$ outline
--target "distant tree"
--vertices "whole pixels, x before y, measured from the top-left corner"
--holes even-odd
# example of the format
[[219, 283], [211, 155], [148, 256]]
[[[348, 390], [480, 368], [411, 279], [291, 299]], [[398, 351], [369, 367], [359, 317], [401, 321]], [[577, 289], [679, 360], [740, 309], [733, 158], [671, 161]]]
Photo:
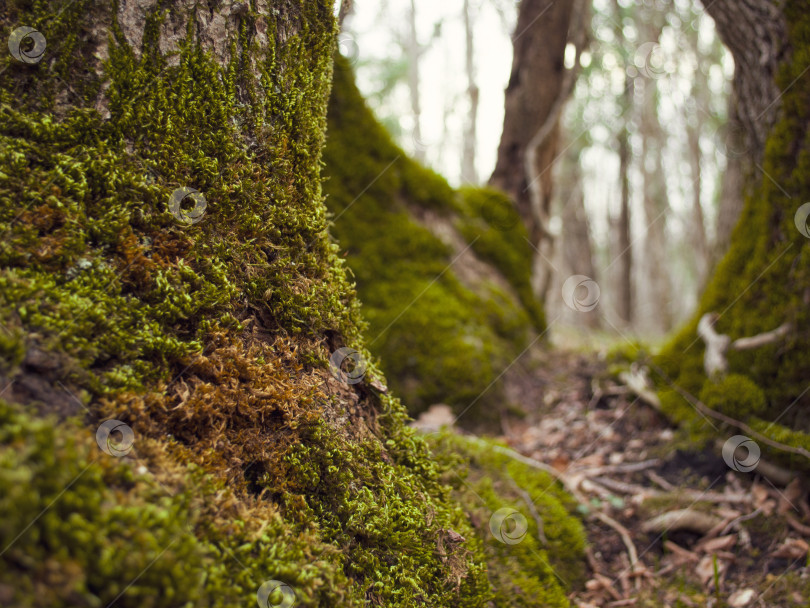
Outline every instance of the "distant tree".
[[461, 171], [462, 182], [475, 184], [479, 181], [476, 168], [476, 147], [479, 98], [479, 90], [476, 81], [474, 54], [475, 49], [473, 32], [474, 20], [473, 10], [470, 0], [464, 0], [463, 9], [463, 17], [465, 33], [465, 69], [467, 80], [467, 96], [469, 108], [464, 128], [462, 162]]
[[615, 307], [619, 319], [626, 324], [632, 324], [634, 317], [633, 260], [631, 237], [630, 186], [631, 151], [630, 142], [630, 123], [633, 113], [635, 76], [629, 73], [631, 54], [627, 51], [624, 30], [624, 12], [618, 0], [614, 0], [613, 13], [614, 33], [617, 47], [620, 53], [625, 74], [623, 92], [618, 102], [621, 116], [619, 131], [616, 137], [619, 158], [620, 208], [618, 216], [610, 227], [615, 232], [616, 252], [611, 257], [616, 260], [617, 288], [617, 295], [615, 299]]
[[412, 134], [413, 140], [417, 144], [414, 148], [414, 156], [421, 162], [425, 162], [425, 152], [424, 147], [420, 145], [423, 140], [421, 129], [420, 71], [419, 66], [422, 54], [424, 50], [418, 39], [416, 20], [416, 5], [415, 0], [410, 0], [410, 9], [408, 13], [408, 22], [407, 35], [405, 39], [405, 48], [408, 59], [408, 83], [411, 108], [412, 126]]
[[579, 49], [584, 42], [584, 25], [585, 3], [579, 0], [521, 0], [517, 23], [512, 39], [514, 51], [511, 75], [505, 94], [505, 111], [504, 124], [496, 165], [489, 183], [511, 195], [529, 230], [531, 241], [538, 251], [536, 271], [536, 294], [543, 299], [552, 275], [549, 261], [552, 256], [554, 239], [548, 225], [552, 188], [552, 166], [557, 156], [559, 132], [558, 125], [563, 104], [570, 94], [574, 83], [573, 70], [565, 70], [564, 57], [567, 44], [575, 40]]
[[[641, 139], [641, 155], [639, 162], [643, 183], [642, 195], [644, 216], [643, 248], [644, 252], [641, 278], [646, 295], [647, 311], [646, 318], [652, 329], [664, 334], [672, 325], [672, 302], [674, 298], [670, 273], [663, 271], [668, 262], [666, 229], [670, 208], [668, 197], [667, 181], [664, 174], [663, 159], [666, 140], [658, 114], [659, 98], [658, 81], [653, 77], [640, 78], [641, 100], [639, 127]], [[663, 15], [647, 13], [639, 18], [639, 29], [643, 38], [642, 48], [646, 45], [658, 45], [663, 25]], [[654, 62], [654, 57], [646, 57], [647, 62]]]

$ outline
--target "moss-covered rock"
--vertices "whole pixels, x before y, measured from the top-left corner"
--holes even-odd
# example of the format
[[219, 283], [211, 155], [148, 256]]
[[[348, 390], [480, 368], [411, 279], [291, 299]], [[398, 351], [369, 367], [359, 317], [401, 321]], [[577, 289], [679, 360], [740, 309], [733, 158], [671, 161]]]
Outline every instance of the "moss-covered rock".
[[456, 193], [444, 179], [407, 157], [375, 118], [355, 86], [349, 63], [338, 57], [329, 109], [329, 127], [325, 152], [327, 205], [334, 216], [334, 230], [356, 282], [367, 322], [370, 348], [381, 356], [383, 368], [412, 415], [439, 401], [449, 404], [462, 416], [459, 423], [469, 425], [492, 419], [504, 402], [498, 376], [544, 326], [543, 310], [533, 297], [530, 282], [532, 250], [514, 206], [504, 195], [489, 189], [463, 188]]

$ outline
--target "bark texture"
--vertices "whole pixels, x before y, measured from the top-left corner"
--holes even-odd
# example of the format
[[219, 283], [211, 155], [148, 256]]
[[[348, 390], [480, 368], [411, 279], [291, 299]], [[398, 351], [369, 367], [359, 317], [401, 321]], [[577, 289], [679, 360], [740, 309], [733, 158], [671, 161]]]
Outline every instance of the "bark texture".
[[778, 115], [780, 95], [780, 90], [775, 81], [776, 74], [788, 51], [788, 37], [785, 17], [781, 7], [783, 3], [770, 0], [711, 0], [704, 3], [707, 11], [714, 19], [719, 35], [734, 57], [735, 65], [734, 87], [737, 104], [737, 116], [746, 133], [745, 149], [747, 158], [759, 164], [763, 157], [766, 138]]

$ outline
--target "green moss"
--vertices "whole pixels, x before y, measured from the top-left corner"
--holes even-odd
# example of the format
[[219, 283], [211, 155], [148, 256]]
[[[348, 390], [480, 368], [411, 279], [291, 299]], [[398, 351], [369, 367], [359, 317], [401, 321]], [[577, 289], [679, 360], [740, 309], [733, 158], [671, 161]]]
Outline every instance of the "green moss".
[[747, 419], [756, 415], [761, 415], [768, 409], [764, 393], [755, 383], [745, 376], [737, 374], [730, 374], [718, 380], [711, 379], [707, 380], [700, 394], [700, 400], [711, 409], [730, 415], [740, 416]]
[[530, 316], [535, 328], [541, 332], [545, 329], [545, 320], [544, 311], [538, 300], [534, 297], [531, 285], [532, 263], [534, 255], [527, 231], [515, 207], [506, 195], [493, 189], [464, 187], [459, 191], [463, 216], [458, 219], [458, 227], [472, 248], [480, 258], [492, 264], [506, 279], [516, 292], [521, 303]]
[[[279, 579], [294, 587], [299, 606], [364, 605], [359, 589], [352, 587], [342, 570], [341, 556], [313, 530], [292, 530], [273, 509], [254, 504], [235, 512], [230, 490], [192, 469], [169, 475], [159, 467], [167, 464], [156, 457], [138, 457], [139, 465], [149, 472], [136, 473], [121, 459], [102, 453], [94, 444], [90, 429], [75, 423], [56, 425], [51, 420], [33, 419], [0, 400], [0, 544], [3, 548], [0, 588], [6, 605], [38, 607], [81, 606], [229, 606], [249, 604], [264, 580]], [[149, 453], [157, 446], [138, 437], [137, 452]]]
[[613, 366], [627, 366], [645, 357], [649, 351], [648, 347], [637, 340], [631, 341], [624, 340], [612, 346], [605, 355], [605, 360], [608, 365]]
[[[170, 67], [153, 39], [163, 15], [156, 10], [150, 17], [143, 54], [138, 60], [120, 35], [109, 50], [107, 95], [111, 119], [104, 120], [94, 111], [73, 107], [66, 119], [57, 122], [49, 111], [26, 111], [5, 85], [0, 94], [0, 231], [5, 235], [0, 246], [0, 321], [8, 328], [26, 327], [41, 349], [69, 354], [67, 369], [98, 393], [142, 387], [144, 382], [170, 378], [174, 367], [186, 356], [203, 349], [203, 336], [217, 323], [235, 323], [232, 315], [240, 302], [253, 302], [267, 312], [268, 323], [290, 332], [316, 335], [327, 330], [338, 331], [351, 340], [360, 326], [352, 293], [328, 237], [319, 188], [318, 159], [323, 137], [326, 88], [324, 82], [289, 74], [282, 83], [273, 53], [259, 64], [269, 87], [280, 90], [253, 105], [236, 104], [237, 87], [253, 91], [255, 83], [238, 69], [240, 58], [221, 68], [189, 38], [180, 53], [179, 65]], [[329, 77], [331, 39], [323, 34], [307, 42], [294, 38], [283, 48], [284, 62]], [[209, 202], [204, 219], [192, 227], [179, 226], [166, 207], [172, 191], [187, 184], [201, 191]], [[246, 147], [237, 125], [251, 124], [264, 138], [261, 157]], [[10, 65], [0, 79], [13, 82], [19, 67]], [[320, 16], [320, 27], [332, 31], [327, 17]], [[243, 53], [260, 51], [245, 41]], [[43, 30], [56, 40], [60, 31]], [[285, 91], [296, 82], [296, 94]]]
[[[476, 523], [476, 532], [482, 540], [487, 558], [488, 574], [494, 593], [493, 604], [500, 608], [530, 606], [570, 606], [565, 591], [584, 583], [584, 564], [585, 532], [579, 519], [573, 515], [575, 503], [550, 476], [504, 455], [490, 450], [491, 444], [483, 440], [443, 433], [431, 436], [431, 444], [437, 456], [447, 467], [446, 481], [454, 487], [455, 495]], [[524, 492], [530, 497], [542, 522], [543, 530], [538, 530], [537, 520], [525, 501]], [[514, 515], [498, 525], [497, 512], [505, 508]], [[495, 529], [507, 542], [498, 539], [491, 528], [494, 515]]]
[[[15, 63], [6, 53], [0, 61], [0, 382], [21, 404], [0, 404], [0, 599], [14, 606], [241, 606], [253, 603], [259, 586], [271, 577], [294, 587], [299, 606], [485, 607], [493, 596], [484, 563], [511, 573], [557, 606], [565, 592], [534, 555], [497, 565], [452, 493], [424, 441], [407, 428], [401, 403], [366, 381], [383, 379], [361, 337], [365, 328], [353, 288], [328, 233], [320, 172], [336, 26], [330, 2], [290, 2], [262, 17], [248, 7], [222, 64], [202, 48], [193, 27], [172, 57], [162, 55], [157, 39], [169, 16], [159, 5], [149, 11], [142, 49], [132, 49], [116, 26], [99, 70], [87, 68], [95, 52], [92, 15], [113, 19], [108, 3], [78, 0], [55, 17], [46, 3], [13, 2], [8, 13], [11, 22], [32, 24], [45, 34], [52, 56], [33, 67]], [[528, 317], [505, 293], [485, 299], [449, 275], [412, 307], [414, 321], [442, 311], [439, 322], [410, 327], [402, 352], [425, 352], [424, 336], [436, 330], [436, 370], [426, 373], [429, 357], [414, 368], [434, 394], [469, 384], [468, 399], [494, 375], [500, 358], [523, 339]], [[392, 216], [386, 195], [408, 193], [434, 214], [459, 214], [455, 195], [444, 180], [402, 157], [403, 171], [378, 174], [367, 211], [395, 241], [399, 266], [374, 263], [392, 256], [379, 242], [364, 242], [369, 275], [356, 268], [357, 281], [383, 278], [380, 301], [410, 298], [444, 268], [449, 250], [404, 210]], [[98, 451], [92, 439], [100, 419], [119, 418], [135, 430], [136, 450], [120, 461]], [[369, 361], [365, 382], [354, 386], [336, 384], [327, 372], [330, 353], [342, 345], [356, 347]], [[193, 225], [178, 223], [167, 208], [171, 194], [180, 187], [197, 188], [208, 202], [204, 217]], [[372, 143], [345, 160], [361, 172], [378, 166]], [[64, 422], [34, 417], [40, 409], [63, 412], [60, 399], [85, 418]], [[566, 519], [542, 559], [569, 555], [560, 539], [576, 530]], [[557, 521], [558, 502], [542, 503], [551, 521]], [[266, 31], [270, 43], [262, 48], [255, 32]], [[372, 325], [386, 323], [368, 307]]]
[[[504, 218], [488, 217], [482, 201], [499, 204], [506, 199], [495, 191], [466, 189], [456, 194], [443, 179], [409, 159], [394, 143], [369, 110], [356, 87], [348, 63], [338, 57], [330, 106], [328, 138], [325, 151], [327, 204], [335, 217], [333, 231], [345, 253], [363, 303], [371, 349], [380, 355], [386, 375], [413, 415], [435, 402], [445, 402], [464, 415], [461, 424], [491, 421], [503, 399], [498, 374], [527, 346], [533, 328], [543, 327], [542, 310], [532, 297], [529, 283], [531, 251], [522, 225], [511, 225], [505, 233], [495, 228]], [[452, 264], [456, 254], [430, 230], [430, 213], [454, 223], [473, 251], [510, 285], [517, 297], [488, 280], [474, 286], [461, 283]]]

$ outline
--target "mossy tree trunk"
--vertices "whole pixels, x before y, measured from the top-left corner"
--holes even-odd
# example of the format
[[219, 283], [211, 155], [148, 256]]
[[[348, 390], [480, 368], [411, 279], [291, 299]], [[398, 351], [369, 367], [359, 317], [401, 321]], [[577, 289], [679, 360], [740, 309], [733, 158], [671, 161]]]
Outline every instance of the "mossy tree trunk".
[[[0, 604], [20, 606], [244, 606], [255, 602], [264, 582], [281, 581], [293, 591], [297, 606], [449, 606], [482, 608], [490, 596], [481, 541], [449, 493], [423, 441], [407, 429], [399, 401], [388, 395], [360, 337], [363, 326], [352, 286], [329, 235], [321, 186], [321, 158], [337, 28], [333, 1], [304, 1], [75, 0], [71, 2], [13, 0], [0, 8], [0, 28], [12, 51], [0, 53], [0, 522]], [[369, 364], [359, 382], [349, 385], [330, 372], [330, 355], [340, 346], [357, 348]], [[131, 429], [133, 442], [119, 460], [95, 432], [109, 418]]]
[[[727, 253], [710, 280], [696, 315], [658, 358], [664, 373], [694, 395], [717, 396], [712, 379], [706, 379], [702, 369], [703, 346], [696, 333], [698, 319], [707, 312], [718, 312], [716, 331], [734, 339], [762, 334], [789, 322], [793, 330], [784, 340], [758, 349], [729, 354], [729, 372], [747, 376], [765, 392], [767, 408], [745, 408], [748, 395], [728, 395], [724, 402], [706, 404], [750, 423], [755, 429], [795, 445], [807, 443], [810, 426], [810, 397], [807, 385], [808, 354], [810, 350], [810, 235], [807, 224], [810, 196], [810, 18], [806, 0], [772, 2], [768, 0], [718, 1], [705, 4], [722, 38], [734, 56], [736, 66], [735, 83], [736, 110], [745, 131], [749, 164], [745, 205]], [[691, 407], [671, 392], [663, 401], [682, 413], [690, 415]], [[791, 429], [803, 432], [791, 435]]]

